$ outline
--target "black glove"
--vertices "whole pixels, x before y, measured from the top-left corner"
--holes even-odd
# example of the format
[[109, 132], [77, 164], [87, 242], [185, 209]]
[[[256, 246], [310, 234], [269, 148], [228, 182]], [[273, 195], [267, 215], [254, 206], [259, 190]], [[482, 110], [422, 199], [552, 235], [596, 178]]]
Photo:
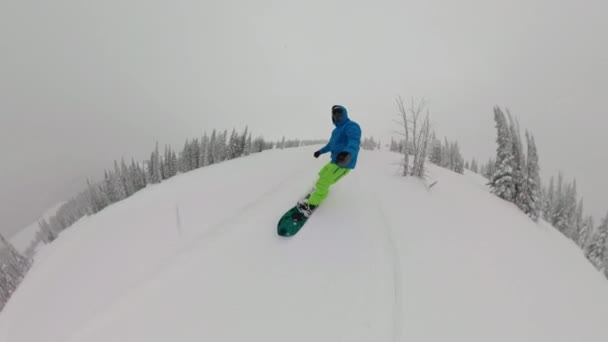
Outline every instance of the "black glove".
[[320, 151], [316, 151], [315, 153], [314, 151], [314, 157], [317, 158], [321, 155]]
[[351, 159], [350, 153], [346, 152], [342, 152], [338, 154], [336, 158], [336, 161], [339, 166], [344, 167], [348, 165], [350, 163]]

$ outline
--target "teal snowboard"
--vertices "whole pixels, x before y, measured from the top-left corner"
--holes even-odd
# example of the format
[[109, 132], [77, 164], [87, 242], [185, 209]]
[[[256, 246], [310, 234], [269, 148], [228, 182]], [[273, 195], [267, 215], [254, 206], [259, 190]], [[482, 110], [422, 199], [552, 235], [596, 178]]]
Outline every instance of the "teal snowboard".
[[[277, 228], [277, 233], [279, 236], [288, 237], [292, 236], [298, 233], [299, 231], [304, 225], [307, 221], [309, 219], [298, 210], [296, 205], [290, 209], [283, 215], [279, 221]], [[307, 200], [310, 196], [314, 189], [313, 187], [302, 200]]]
[[279, 221], [277, 228], [277, 233], [279, 236], [288, 237], [292, 236], [298, 233], [307, 221], [309, 219], [304, 215], [294, 206], [283, 215]]

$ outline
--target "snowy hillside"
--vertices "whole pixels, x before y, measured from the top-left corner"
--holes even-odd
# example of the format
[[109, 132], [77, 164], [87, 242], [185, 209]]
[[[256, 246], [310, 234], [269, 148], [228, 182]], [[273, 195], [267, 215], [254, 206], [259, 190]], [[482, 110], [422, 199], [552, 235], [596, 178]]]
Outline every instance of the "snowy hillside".
[[[10, 240], [14, 247], [21, 252], [24, 252], [35, 238], [36, 234], [40, 229], [38, 221], [31, 224], [15, 234]], [[63, 203], [63, 202], [55, 205], [50, 208], [41, 216], [40, 220], [45, 219], [47, 220], [54, 215], [55, 215]]]
[[464, 176], [431, 166], [431, 174], [440, 182], [430, 191], [417, 180], [398, 177], [398, 154], [362, 151], [358, 168], [333, 188], [329, 198], [296, 237], [286, 239], [276, 236], [276, 220], [311, 186], [316, 172], [326, 160], [312, 158], [313, 148], [268, 151], [190, 172], [146, 189], [79, 222], [39, 252], [34, 267], [0, 316], [0, 342], [208, 341], [443, 341], [526, 341], [543, 342], [601, 341], [608, 338], [608, 282], [582, 257], [580, 250], [551, 227], [535, 224], [514, 207], [489, 194], [477, 175]]

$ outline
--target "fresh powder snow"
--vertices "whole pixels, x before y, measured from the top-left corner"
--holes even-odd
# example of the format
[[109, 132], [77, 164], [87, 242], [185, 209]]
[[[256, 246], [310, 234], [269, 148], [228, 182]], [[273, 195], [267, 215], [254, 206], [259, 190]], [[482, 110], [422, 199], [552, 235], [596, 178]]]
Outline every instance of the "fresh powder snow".
[[93, 216], [83, 218], [38, 252], [32, 269], [0, 316], [0, 341], [12, 342], [207, 341], [314, 341], [519, 342], [600, 341], [608, 339], [608, 282], [595, 270], [574, 244], [545, 223], [536, 224], [512, 205], [489, 193], [484, 179], [475, 174], [460, 175], [428, 164], [430, 177], [438, 181], [432, 189], [418, 179], [400, 177], [398, 153], [362, 150], [357, 169], [333, 187], [329, 197], [294, 238], [276, 236], [278, 218], [312, 187], [316, 174], [327, 160], [312, 158], [313, 147], [296, 149], [271, 150], [192, 171], [147, 188]]

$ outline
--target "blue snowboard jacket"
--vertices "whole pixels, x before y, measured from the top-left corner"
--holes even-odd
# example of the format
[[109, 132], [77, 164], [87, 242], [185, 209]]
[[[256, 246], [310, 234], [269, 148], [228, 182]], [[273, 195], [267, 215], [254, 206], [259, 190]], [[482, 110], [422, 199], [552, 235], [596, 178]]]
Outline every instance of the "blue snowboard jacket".
[[339, 106], [345, 111], [340, 121], [333, 124], [336, 126], [332, 133], [328, 144], [318, 151], [323, 154], [331, 151], [331, 161], [337, 164], [336, 159], [339, 153], [344, 152], [348, 152], [351, 157], [350, 163], [344, 167], [348, 169], [353, 169], [355, 168], [360, 147], [361, 135], [361, 130], [359, 125], [355, 122], [349, 119], [347, 110], [343, 106]]

